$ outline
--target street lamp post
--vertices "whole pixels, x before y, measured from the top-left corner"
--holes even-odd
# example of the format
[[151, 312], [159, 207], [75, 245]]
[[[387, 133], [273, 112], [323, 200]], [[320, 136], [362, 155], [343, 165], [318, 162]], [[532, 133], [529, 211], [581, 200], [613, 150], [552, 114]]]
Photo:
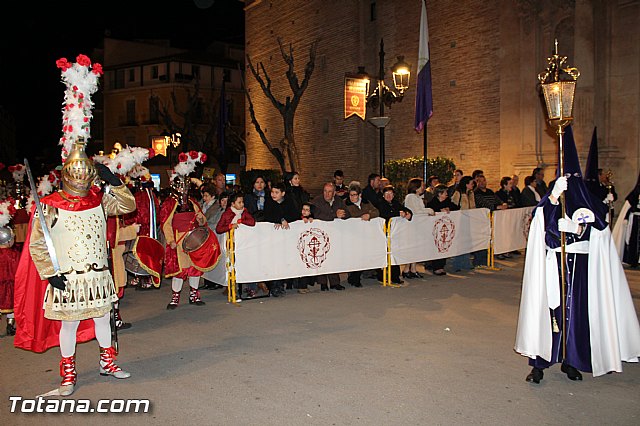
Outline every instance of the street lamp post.
[[[542, 72], [538, 76], [545, 102], [549, 124], [555, 128], [559, 144], [559, 155], [558, 176], [564, 176], [564, 149], [563, 140], [564, 128], [573, 121], [573, 106], [577, 79], [580, 74], [577, 68], [569, 67], [565, 65], [567, 57], [558, 55], [558, 43], [556, 39], [554, 51], [551, 57], [547, 58], [548, 67]], [[566, 237], [565, 232], [561, 232], [561, 284], [562, 312], [563, 360], [566, 356]], [[566, 216], [565, 195], [561, 193], [561, 214], [563, 218]], [[556, 317], [553, 317], [554, 329], [558, 329]]]
[[409, 87], [410, 71], [410, 65], [404, 61], [404, 56], [398, 56], [396, 64], [392, 67], [393, 85], [398, 94], [391, 88], [386, 85], [384, 81], [385, 74], [384, 65], [385, 52], [384, 51], [384, 42], [381, 38], [379, 57], [379, 73], [376, 87], [372, 93], [367, 96], [367, 105], [374, 109], [379, 108], [379, 116], [370, 118], [369, 122], [379, 129], [380, 141], [380, 175], [385, 177], [385, 129], [391, 118], [385, 116], [385, 105], [389, 107], [394, 103], [402, 101], [405, 91]]

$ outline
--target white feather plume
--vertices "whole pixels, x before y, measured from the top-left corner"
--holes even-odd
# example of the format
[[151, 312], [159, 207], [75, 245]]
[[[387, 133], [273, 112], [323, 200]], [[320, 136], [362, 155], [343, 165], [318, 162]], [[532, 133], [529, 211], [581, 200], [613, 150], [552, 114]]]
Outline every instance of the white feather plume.
[[53, 190], [59, 186], [59, 180], [56, 174], [52, 172], [39, 178], [39, 181], [37, 187], [38, 196], [43, 197], [53, 192]]
[[[62, 81], [66, 86], [62, 111], [63, 115], [62, 123], [63, 127], [63, 134], [59, 143], [63, 147], [61, 155], [64, 163], [70, 151], [74, 142], [82, 138], [86, 141], [90, 138], [90, 124], [92, 117], [92, 110], [94, 106], [91, 96], [97, 91], [99, 75], [102, 71], [102, 67], [98, 64], [91, 64], [89, 59], [83, 55], [79, 55], [76, 63], [71, 64], [64, 58], [58, 60], [58, 66], [61, 70]], [[80, 66], [81, 58], [89, 64]]]
[[206, 157], [205, 153], [192, 151], [197, 158], [192, 158], [191, 153], [184, 153], [186, 156], [186, 160], [179, 162], [174, 168], [174, 173], [179, 176], [186, 176], [194, 171], [197, 163], [202, 163], [206, 161]]
[[126, 175], [136, 166], [147, 160], [149, 156], [149, 149], [138, 147], [131, 147], [127, 146], [120, 151], [113, 159], [108, 156], [101, 156], [97, 155], [93, 157], [93, 160], [98, 163], [104, 164], [112, 172], [123, 176]]
[[8, 224], [12, 217], [11, 212], [10, 214], [9, 208], [12, 204], [12, 200], [11, 199], [7, 199], [0, 202], [0, 227], [4, 227]]

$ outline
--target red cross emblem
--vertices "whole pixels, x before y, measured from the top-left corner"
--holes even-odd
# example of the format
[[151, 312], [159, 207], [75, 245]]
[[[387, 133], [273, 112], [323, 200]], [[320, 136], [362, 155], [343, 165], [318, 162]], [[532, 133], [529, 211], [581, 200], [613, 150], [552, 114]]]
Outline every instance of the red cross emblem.
[[455, 236], [455, 223], [447, 216], [449, 215], [445, 215], [440, 218], [436, 220], [432, 233], [436, 247], [440, 253], [448, 251], [452, 244], [453, 240]]
[[330, 240], [328, 234], [322, 230], [317, 228], [311, 228], [300, 234], [297, 247], [299, 251], [301, 259], [307, 268], [312, 269], [318, 269], [326, 259], [330, 248]]

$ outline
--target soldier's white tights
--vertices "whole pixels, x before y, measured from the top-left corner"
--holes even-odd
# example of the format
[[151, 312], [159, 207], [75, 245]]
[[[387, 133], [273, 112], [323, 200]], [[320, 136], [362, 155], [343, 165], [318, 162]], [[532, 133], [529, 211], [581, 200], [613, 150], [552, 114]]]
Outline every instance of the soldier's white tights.
[[[179, 292], [182, 290], [183, 284], [183, 279], [174, 277], [173, 279], [172, 277], [172, 291], [175, 292]], [[194, 289], [198, 289], [200, 280], [200, 279], [199, 275], [198, 277], [189, 277], [188, 279], [190, 287]]]
[[[75, 354], [76, 340], [77, 331], [80, 321], [62, 321], [59, 337], [61, 357], [69, 357]], [[100, 347], [106, 348], [111, 346], [111, 335], [110, 312], [107, 312], [104, 316], [92, 319], [94, 320], [96, 338]]]

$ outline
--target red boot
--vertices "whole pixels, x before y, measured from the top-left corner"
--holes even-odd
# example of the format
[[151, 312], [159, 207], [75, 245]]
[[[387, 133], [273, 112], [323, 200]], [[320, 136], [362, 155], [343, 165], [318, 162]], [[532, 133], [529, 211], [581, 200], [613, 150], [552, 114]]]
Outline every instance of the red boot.
[[106, 348], [100, 347], [100, 375], [105, 376], [112, 376], [119, 379], [123, 379], [131, 377], [129, 372], [124, 371], [114, 362], [116, 358], [117, 353], [115, 349], [111, 347]]
[[194, 288], [190, 287], [189, 304], [194, 304], [198, 306], [206, 305], [205, 304], [205, 302], [201, 300], [199, 290], [198, 290]]
[[75, 365], [75, 355], [68, 357], [63, 357], [60, 362], [60, 376], [62, 377], [62, 381], [59, 388], [59, 394], [62, 396], [68, 396], [73, 393], [76, 382], [77, 375]]
[[176, 309], [179, 303], [180, 297], [180, 292], [172, 292], [172, 298], [170, 302], [167, 306], [167, 309], [170, 310]]

